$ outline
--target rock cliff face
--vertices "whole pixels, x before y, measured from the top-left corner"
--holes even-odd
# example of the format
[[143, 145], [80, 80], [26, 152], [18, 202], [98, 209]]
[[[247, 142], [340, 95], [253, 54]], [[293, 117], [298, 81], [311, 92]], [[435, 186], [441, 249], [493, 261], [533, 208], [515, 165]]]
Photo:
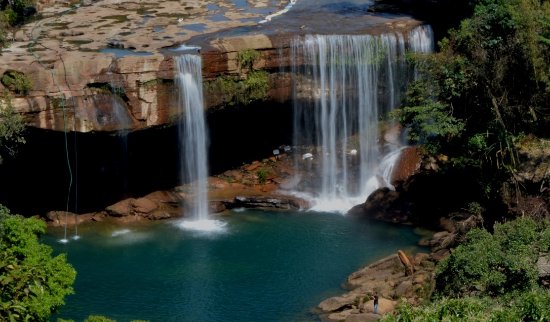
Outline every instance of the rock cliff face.
[[[258, 24], [261, 15], [232, 8], [221, 10], [224, 0], [215, 6], [225, 17], [224, 24], [212, 17], [216, 10], [206, 1], [198, 1], [196, 5], [184, 8], [187, 13], [181, 16], [170, 14], [182, 8], [172, 8], [169, 1], [159, 3], [158, 8], [133, 8], [130, 2], [97, 1], [88, 3], [67, 13], [53, 3], [43, 11], [44, 19], [27, 26], [15, 35], [16, 42], [4, 52], [0, 64], [0, 76], [11, 71], [22, 73], [33, 83], [32, 88], [26, 96], [15, 95], [13, 101], [16, 111], [23, 115], [28, 125], [38, 128], [59, 131], [75, 131], [79, 132], [136, 130], [169, 124], [179, 117], [174, 86], [174, 67], [173, 56], [180, 53], [174, 50], [182, 43], [199, 47], [203, 62], [203, 72], [207, 108], [217, 110], [229, 104], [243, 105], [242, 101], [228, 95], [229, 89], [223, 86], [223, 81], [230, 77], [234, 81], [245, 79], [250, 70], [239, 64], [238, 52], [254, 48], [259, 54], [250, 68], [267, 71], [268, 89], [259, 99], [271, 103], [287, 103], [291, 97], [290, 76], [285, 67], [289, 66], [290, 43], [293, 38], [305, 34], [376, 34], [386, 32], [404, 32], [421, 23], [408, 17], [385, 17], [369, 14], [364, 6], [349, 8], [331, 7], [329, 3], [314, 10], [306, 6], [296, 8], [263, 24]], [[201, 25], [203, 30], [193, 30], [196, 25]], [[177, 32], [181, 27], [187, 32]], [[258, 20], [251, 22], [250, 16]], [[280, 1], [279, 8], [285, 3]]]

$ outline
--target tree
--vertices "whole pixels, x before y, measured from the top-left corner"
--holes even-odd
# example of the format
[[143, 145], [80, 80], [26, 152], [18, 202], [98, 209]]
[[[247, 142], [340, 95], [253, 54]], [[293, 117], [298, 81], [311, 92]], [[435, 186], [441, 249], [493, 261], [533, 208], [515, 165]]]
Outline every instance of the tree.
[[7, 208], [0, 205], [0, 321], [47, 321], [50, 315], [64, 303], [64, 296], [74, 293], [72, 286], [76, 277], [76, 273], [72, 266], [67, 263], [65, 255], [52, 256], [52, 248], [39, 242], [38, 235], [45, 233], [45, 225], [42, 221], [32, 218], [24, 218], [18, 215], [12, 215]]
[[2, 164], [3, 159], [6, 157], [12, 157], [16, 154], [18, 147], [26, 142], [23, 135], [25, 128], [22, 118], [19, 114], [15, 112], [11, 103], [11, 97], [5, 93], [3, 97], [0, 97], [0, 164]]
[[515, 291], [525, 291], [534, 288], [537, 283], [536, 263], [540, 252], [547, 252], [548, 248], [544, 241], [550, 230], [546, 222], [538, 223], [527, 217], [500, 224], [496, 223], [492, 234], [484, 229], [475, 229], [466, 234], [466, 240], [452, 252], [450, 256], [439, 263], [436, 275], [436, 289], [438, 294], [452, 297], [470, 295], [496, 296]]
[[538, 285], [536, 265], [539, 254], [550, 251], [550, 225], [548, 221], [536, 222], [529, 218], [520, 218], [509, 222], [495, 224], [492, 233], [483, 229], [474, 229], [468, 233], [464, 242], [453, 250], [449, 256], [439, 263], [436, 268], [436, 287], [433, 299], [416, 308], [406, 304], [399, 305], [395, 314], [386, 317], [383, 321], [532, 321], [550, 321], [550, 292]]

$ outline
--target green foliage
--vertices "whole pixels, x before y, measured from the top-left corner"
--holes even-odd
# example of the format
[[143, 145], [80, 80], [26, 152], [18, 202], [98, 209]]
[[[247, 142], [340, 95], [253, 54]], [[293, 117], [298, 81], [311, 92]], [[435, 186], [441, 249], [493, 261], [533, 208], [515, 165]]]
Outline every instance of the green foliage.
[[406, 106], [393, 113], [402, 124], [406, 124], [408, 128], [408, 137], [411, 142], [425, 144], [428, 151], [435, 153], [440, 150], [440, 144], [450, 141], [461, 133], [464, 127], [464, 123], [454, 117], [449, 112], [447, 107], [440, 102], [428, 101], [425, 104], [413, 106]]
[[[513, 149], [508, 139], [522, 132], [540, 132], [546, 129], [550, 120], [550, 49], [548, 39], [550, 32], [550, 4], [546, 1], [542, 2], [527, 0], [487, 0], [478, 2], [473, 16], [463, 21], [458, 29], [450, 31], [449, 36], [440, 42], [440, 52], [430, 55], [413, 56], [416, 67], [426, 77], [410, 88], [402, 117], [405, 126], [417, 126], [411, 131], [413, 140], [422, 136], [423, 127], [417, 123], [432, 122], [433, 117], [420, 118], [417, 114], [438, 112], [451, 116], [466, 127], [454, 138], [463, 147], [453, 151], [467, 151], [468, 147], [481, 148], [475, 145], [468, 145], [470, 138], [485, 132], [485, 146], [495, 155], [501, 153], [512, 155]], [[436, 133], [434, 139], [446, 143], [450, 137]], [[485, 159], [496, 164], [494, 157]], [[435, 144], [442, 149], [445, 144]], [[443, 122], [450, 120], [443, 118]]]
[[240, 104], [245, 105], [265, 99], [269, 88], [268, 73], [264, 71], [252, 71], [243, 79], [239, 79], [227, 77], [219, 77], [212, 81], [209, 81], [206, 85], [207, 91], [221, 95], [223, 102], [229, 105], [233, 105]]
[[16, 71], [6, 71], [0, 80], [5, 87], [17, 94], [22, 95], [27, 95], [32, 88], [32, 83], [30, 79], [24, 74], [20, 72]]
[[244, 95], [240, 96], [239, 101], [246, 104], [259, 100], [263, 100], [266, 97], [269, 85], [268, 82], [268, 73], [264, 71], [252, 71], [244, 81], [243, 86]]
[[2, 97], [0, 97], [0, 164], [2, 164], [3, 159], [8, 156], [13, 157], [16, 153], [19, 146], [25, 143], [25, 139], [23, 135], [25, 128], [22, 118], [19, 114], [15, 112], [11, 103], [11, 98], [7, 93]]
[[9, 46], [11, 41], [8, 36], [8, 32], [16, 26], [28, 20], [30, 14], [34, 14], [34, 12], [27, 10], [30, 7], [34, 7], [36, 3], [36, 0], [2, 0], [0, 3], [0, 53], [2, 50], [2, 48]]
[[256, 173], [258, 180], [259, 183], [262, 184], [266, 182], [269, 172], [269, 170], [265, 168], [260, 168]]
[[550, 321], [550, 293], [546, 290], [537, 289], [530, 292], [528, 292], [519, 295], [521, 301], [517, 301], [515, 304], [515, 309], [519, 314], [522, 321]]
[[478, 297], [450, 298], [445, 297], [436, 299], [430, 303], [416, 307], [403, 303], [399, 304], [396, 311], [392, 314], [384, 316], [380, 321], [387, 322], [412, 322], [435, 321], [483, 321], [490, 322], [513, 321], [548, 321], [550, 318], [550, 293], [546, 290], [535, 288], [535, 289], [523, 292], [514, 292], [502, 297], [491, 298], [489, 297]]
[[22, 12], [25, 8], [35, 6], [36, 4], [36, 0], [10, 0], [9, 2], [12, 9], [17, 12]]
[[240, 69], [246, 69], [250, 71], [253, 70], [253, 65], [258, 58], [260, 57], [260, 53], [257, 50], [253, 49], [244, 49], [246, 50], [242, 50], [237, 53], [237, 62], [239, 66]]
[[406, 322], [421, 321], [447, 321], [451, 322], [472, 321], [489, 321], [483, 317], [487, 314], [484, 312], [491, 302], [490, 299], [471, 298], [457, 299], [444, 298], [421, 307], [413, 307], [407, 304], [401, 303], [397, 309], [398, 314], [387, 316], [381, 320], [385, 322], [394, 321]]
[[42, 221], [32, 218], [26, 218], [16, 215], [11, 215], [6, 207], [0, 206], [0, 321], [47, 321], [51, 313], [64, 304], [64, 297], [73, 292], [72, 285], [76, 275], [75, 270], [67, 263], [64, 254], [53, 257], [51, 248], [39, 242], [38, 236], [45, 232], [45, 225]]
[[465, 126], [463, 121], [453, 116], [452, 111], [445, 102], [434, 100], [430, 94], [434, 92], [434, 85], [424, 81], [418, 81], [412, 83], [409, 87], [407, 93], [407, 97], [403, 107], [390, 114], [401, 123], [407, 127], [408, 138], [411, 143], [424, 144], [428, 150], [434, 154], [440, 150], [441, 145], [449, 142], [461, 134]]
[[[518, 179], [514, 174], [520, 162], [514, 139], [523, 133], [546, 137], [550, 126], [550, 16], [550, 2], [526, 0], [477, 0], [473, 15], [461, 23], [459, 27], [449, 32], [448, 36], [439, 42], [439, 53], [408, 56], [422, 77], [410, 85], [402, 108], [392, 114], [406, 127], [410, 142], [426, 145], [425, 151], [435, 156], [441, 154], [446, 155], [448, 161], [439, 168], [443, 171], [460, 169], [464, 174], [478, 178], [479, 204], [488, 209], [502, 200], [501, 188], [504, 182], [513, 182]], [[516, 185], [521, 190], [526, 186]]]
[[481, 229], [474, 229], [467, 234], [464, 243], [457, 247], [450, 256], [440, 262], [437, 268], [436, 285], [437, 294], [454, 297], [468, 295], [481, 295], [498, 296], [515, 290], [522, 291], [531, 289], [537, 284], [537, 274], [535, 266], [541, 246], [539, 241], [543, 235], [548, 234], [548, 228], [541, 224], [536, 224], [531, 218], [521, 218], [502, 224], [495, 224], [493, 234]]
[[7, 47], [8, 43], [9, 45], [8, 31], [10, 25], [9, 20], [10, 22], [9, 14], [5, 11], [0, 11], [0, 51], [1, 53], [3, 47]]
[[495, 225], [493, 234], [483, 229], [475, 229], [469, 232], [464, 243], [454, 249], [451, 255], [438, 264], [436, 272], [436, 292], [432, 301], [417, 307], [401, 303], [394, 314], [385, 317], [383, 321], [550, 321], [550, 292], [537, 286], [536, 260], [541, 252], [548, 252], [550, 229], [550, 223], [546, 221], [538, 223], [529, 218], [520, 218], [513, 221]]

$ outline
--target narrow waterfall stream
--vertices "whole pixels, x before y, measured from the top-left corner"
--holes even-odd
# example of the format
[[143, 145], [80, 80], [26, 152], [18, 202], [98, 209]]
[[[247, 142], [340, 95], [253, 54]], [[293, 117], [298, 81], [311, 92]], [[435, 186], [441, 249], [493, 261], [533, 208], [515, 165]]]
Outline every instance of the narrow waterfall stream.
[[294, 85], [294, 145], [303, 153], [296, 160], [302, 181], [298, 187], [299, 191], [306, 194], [317, 202], [313, 209], [329, 211], [345, 211], [355, 204], [361, 203], [374, 189], [390, 184], [383, 179], [385, 170], [381, 168], [382, 161], [386, 155], [400, 149], [399, 141], [381, 147], [380, 122], [392, 110], [399, 105], [407, 83], [416, 76], [404, 59], [406, 52], [428, 52], [432, 50], [433, 37], [430, 26], [421, 26], [406, 35], [396, 33], [376, 36], [366, 35], [309, 35], [294, 40], [292, 50]]
[[222, 229], [223, 223], [218, 220], [208, 220], [207, 177], [208, 179], [207, 134], [204, 113], [204, 103], [202, 87], [202, 61], [199, 55], [184, 54], [174, 57], [176, 74], [175, 80], [179, 91], [178, 96], [178, 102], [181, 109], [182, 118], [179, 124], [180, 142], [180, 173], [181, 181], [186, 187], [184, 194], [191, 197], [184, 202], [184, 216], [189, 219], [180, 223], [182, 228], [198, 230], [213, 231]]

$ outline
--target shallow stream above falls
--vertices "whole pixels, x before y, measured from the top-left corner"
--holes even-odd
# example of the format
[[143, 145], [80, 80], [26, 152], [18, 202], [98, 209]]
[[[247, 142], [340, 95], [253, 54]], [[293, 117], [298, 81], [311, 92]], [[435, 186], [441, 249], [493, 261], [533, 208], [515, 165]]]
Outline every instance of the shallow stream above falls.
[[311, 310], [324, 299], [342, 292], [341, 287], [348, 275], [362, 266], [402, 249], [414, 251], [420, 237], [409, 226], [398, 226], [380, 222], [355, 219], [332, 213], [304, 212], [280, 212], [247, 210], [231, 212], [229, 216], [220, 217], [226, 224], [223, 232], [209, 233], [185, 230], [178, 226], [178, 221], [163, 221], [137, 225], [117, 226], [104, 222], [82, 225], [78, 229], [79, 239], [63, 244], [58, 242], [63, 235], [63, 228], [51, 229], [43, 240], [54, 248], [55, 253], [67, 252], [68, 260], [78, 271], [74, 294], [66, 298], [66, 304], [52, 321], [59, 317], [81, 321], [90, 314], [102, 314], [123, 322], [139, 319], [155, 321], [317, 321], [318, 317]]

